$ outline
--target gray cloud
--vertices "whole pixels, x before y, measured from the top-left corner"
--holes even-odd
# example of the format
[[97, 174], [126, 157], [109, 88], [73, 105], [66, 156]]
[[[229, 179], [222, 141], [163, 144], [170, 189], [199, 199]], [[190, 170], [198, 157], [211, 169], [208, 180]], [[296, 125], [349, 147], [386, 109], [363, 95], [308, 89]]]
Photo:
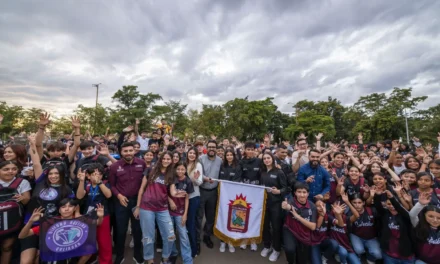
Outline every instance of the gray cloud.
[[90, 85], [101, 81], [100, 102], [110, 106], [112, 95], [123, 85], [138, 85], [141, 92], [160, 93], [165, 100], [177, 99], [193, 108], [200, 108], [202, 103], [222, 103], [234, 98], [248, 96], [251, 100], [273, 96], [282, 111], [290, 111], [291, 106], [286, 103], [304, 99], [324, 100], [329, 96], [338, 98], [345, 104], [352, 104], [359, 96], [374, 92], [388, 92], [394, 87], [414, 87], [414, 95], [429, 95], [430, 99], [421, 106], [427, 107], [438, 103], [440, 60], [440, 29], [437, 18], [440, 8], [439, 1], [345, 1], [341, 0], [301, 1], [207, 1], [93, 1], [81, 2], [70, 0], [64, 1], [4, 1], [0, 3], [0, 84], [1, 100], [30, 107], [44, 107], [51, 111], [64, 114], [72, 111], [77, 104], [94, 105], [95, 90]]

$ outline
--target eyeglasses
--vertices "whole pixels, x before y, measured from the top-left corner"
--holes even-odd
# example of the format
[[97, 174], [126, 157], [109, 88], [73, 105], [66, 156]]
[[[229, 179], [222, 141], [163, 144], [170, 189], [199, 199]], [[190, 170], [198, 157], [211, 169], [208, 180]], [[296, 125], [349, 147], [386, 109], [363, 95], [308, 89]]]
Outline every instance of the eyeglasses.
[[207, 146], [208, 149], [216, 149], [216, 146]]

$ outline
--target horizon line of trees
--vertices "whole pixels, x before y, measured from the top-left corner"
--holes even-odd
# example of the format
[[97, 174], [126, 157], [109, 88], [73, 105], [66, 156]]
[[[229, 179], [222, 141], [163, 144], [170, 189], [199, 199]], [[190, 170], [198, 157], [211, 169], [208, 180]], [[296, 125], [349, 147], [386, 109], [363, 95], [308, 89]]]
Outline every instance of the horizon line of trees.
[[[238, 140], [261, 140], [267, 132], [273, 134], [274, 141], [293, 140], [303, 132], [309, 139], [320, 133], [324, 134], [324, 140], [356, 140], [358, 133], [363, 133], [365, 142], [373, 142], [386, 139], [406, 138], [405, 111], [409, 111], [408, 121], [410, 137], [415, 136], [426, 142], [434, 142], [438, 131], [440, 131], [440, 104], [426, 109], [417, 109], [418, 105], [427, 99], [428, 96], [412, 97], [412, 88], [394, 88], [390, 95], [383, 93], [374, 93], [360, 97], [353, 106], [343, 106], [337, 98], [330, 97], [325, 101], [302, 100], [293, 105], [296, 114], [290, 115], [280, 112], [272, 97], [268, 97], [263, 100], [250, 100], [246, 97], [233, 99], [221, 105], [204, 104], [201, 110], [190, 109], [179, 101], [169, 100], [163, 105], [158, 104], [162, 97], [155, 93], [141, 94], [136, 86], [124, 86], [111, 97], [116, 107], [105, 107], [98, 103], [98, 108], [79, 105], [71, 114], [80, 117], [82, 133], [88, 130], [94, 134], [104, 135], [108, 126], [110, 133], [119, 133], [124, 128], [135, 123], [136, 118], [140, 119], [139, 131], [152, 131], [157, 123], [162, 119], [174, 124], [173, 135], [183, 139], [185, 133], [190, 139], [200, 135], [206, 136], [215, 135], [219, 138], [236, 136]], [[26, 132], [36, 132], [38, 127], [39, 114], [46, 110], [38, 108], [25, 108], [21, 106], [11, 105], [0, 101], [0, 113], [5, 117], [0, 125], [0, 133], [4, 137]], [[52, 136], [72, 133], [70, 117], [63, 116], [53, 120], [49, 128]]]

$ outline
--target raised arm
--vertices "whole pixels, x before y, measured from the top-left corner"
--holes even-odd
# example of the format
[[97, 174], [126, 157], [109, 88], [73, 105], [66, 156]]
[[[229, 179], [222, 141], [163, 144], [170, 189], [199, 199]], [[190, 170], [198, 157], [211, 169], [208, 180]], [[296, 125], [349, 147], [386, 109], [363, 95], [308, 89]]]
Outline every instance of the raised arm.
[[36, 137], [35, 135], [31, 135], [28, 137], [29, 145], [30, 143], [29, 154], [30, 156], [33, 164], [33, 168], [35, 177], [35, 181], [36, 180], [41, 176], [43, 171], [42, 168], [40, 161], [40, 158], [37, 151], [36, 142]]
[[80, 119], [77, 117], [75, 116], [71, 118], [73, 130], [74, 130], [73, 136], [74, 134], [74, 144], [70, 150], [68, 157], [70, 163], [73, 162], [80, 144], [80, 135], [81, 137], [80, 128]]
[[36, 150], [38, 154], [39, 158], [39, 159], [43, 158], [43, 140], [45, 136], [45, 131], [46, 127], [50, 122], [50, 114], [46, 113], [41, 113], [39, 119], [39, 128], [36, 135]]

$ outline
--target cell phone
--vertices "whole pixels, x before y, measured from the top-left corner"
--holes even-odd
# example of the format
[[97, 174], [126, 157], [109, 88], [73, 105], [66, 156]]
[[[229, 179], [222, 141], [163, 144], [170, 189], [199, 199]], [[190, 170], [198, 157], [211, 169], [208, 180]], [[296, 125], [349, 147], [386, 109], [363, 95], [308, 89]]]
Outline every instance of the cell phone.
[[399, 143], [402, 143], [402, 137], [399, 137]]

